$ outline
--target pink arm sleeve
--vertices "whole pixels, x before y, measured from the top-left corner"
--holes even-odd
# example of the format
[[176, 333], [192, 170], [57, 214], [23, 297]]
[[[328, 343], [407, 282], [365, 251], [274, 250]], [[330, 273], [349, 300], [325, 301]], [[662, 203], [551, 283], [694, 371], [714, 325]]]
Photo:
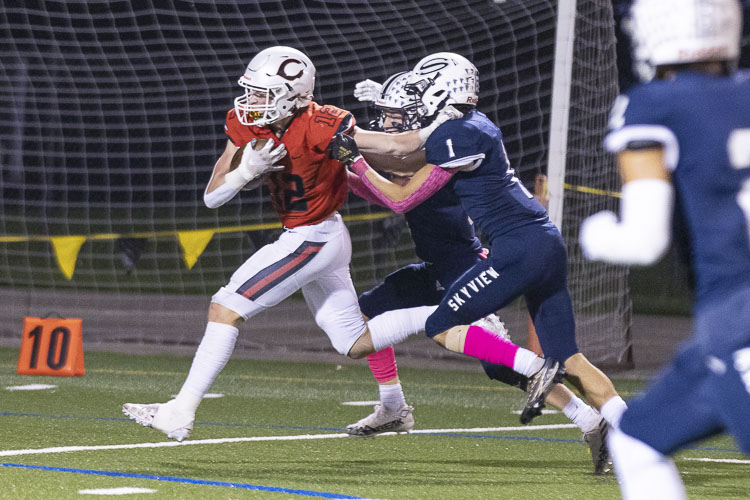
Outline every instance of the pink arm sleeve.
[[379, 200], [377, 196], [368, 189], [364, 184], [361, 178], [353, 172], [347, 171], [348, 183], [350, 190], [356, 195], [371, 203], [384, 207], [386, 207], [386, 204]]
[[448, 182], [456, 171], [454, 170], [446, 170], [437, 166], [432, 170], [427, 178], [414, 192], [405, 199], [401, 201], [394, 201], [378, 190], [366, 176], [365, 173], [369, 167], [364, 159], [360, 157], [352, 165], [352, 170], [359, 175], [364, 187], [377, 197], [380, 202], [397, 213], [404, 213], [412, 209], [430, 197]]

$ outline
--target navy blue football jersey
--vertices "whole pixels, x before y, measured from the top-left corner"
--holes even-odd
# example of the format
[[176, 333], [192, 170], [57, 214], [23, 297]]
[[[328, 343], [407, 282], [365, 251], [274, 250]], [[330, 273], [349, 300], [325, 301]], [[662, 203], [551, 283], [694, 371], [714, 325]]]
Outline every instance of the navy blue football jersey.
[[457, 167], [471, 163], [471, 167], [455, 174], [451, 182], [451, 187], [458, 197], [466, 213], [474, 222], [479, 229], [490, 241], [515, 228], [528, 225], [548, 222], [547, 211], [529, 192], [515, 176], [507, 158], [500, 129], [479, 111], [472, 110], [459, 119], [449, 121], [443, 124], [430, 136], [425, 145], [427, 162], [445, 168]]
[[415, 246], [415, 252], [421, 260], [432, 263], [440, 268], [451, 265], [459, 260], [462, 272], [473, 264], [476, 257], [482, 248], [480, 241], [476, 236], [472, 224], [463, 209], [458, 198], [452, 190], [450, 184], [445, 186], [424, 202], [405, 214]]
[[606, 147], [614, 152], [627, 148], [633, 141], [654, 141], [663, 144], [667, 168], [671, 170], [677, 203], [684, 218], [684, 224], [674, 224], [687, 230], [687, 239], [675, 234], [675, 241], [687, 241], [697, 283], [696, 300], [698, 305], [714, 299], [728, 290], [750, 284], [750, 245], [749, 241], [750, 197], [750, 77], [747, 73], [726, 77], [717, 77], [695, 72], [680, 72], [676, 78], [668, 81], [655, 81], [636, 87], [615, 102], [610, 124], [612, 130], [606, 138]]

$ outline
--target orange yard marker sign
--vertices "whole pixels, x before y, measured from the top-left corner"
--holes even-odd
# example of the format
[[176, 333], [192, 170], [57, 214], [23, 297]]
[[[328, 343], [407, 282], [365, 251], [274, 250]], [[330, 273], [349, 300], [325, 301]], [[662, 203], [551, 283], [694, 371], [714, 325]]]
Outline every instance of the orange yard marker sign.
[[82, 320], [78, 318], [49, 318], [28, 317], [24, 319], [24, 329], [17, 369], [17, 373], [23, 375], [70, 376], [81, 376], [85, 374], [82, 340]]

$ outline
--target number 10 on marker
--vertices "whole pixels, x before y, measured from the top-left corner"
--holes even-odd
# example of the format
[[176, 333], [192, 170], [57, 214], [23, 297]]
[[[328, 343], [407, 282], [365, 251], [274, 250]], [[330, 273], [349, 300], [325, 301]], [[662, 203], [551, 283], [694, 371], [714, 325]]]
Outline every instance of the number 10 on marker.
[[81, 376], [85, 374], [82, 343], [82, 322], [80, 318], [48, 318], [26, 317], [24, 321], [24, 330], [16, 373], [23, 375], [69, 376]]

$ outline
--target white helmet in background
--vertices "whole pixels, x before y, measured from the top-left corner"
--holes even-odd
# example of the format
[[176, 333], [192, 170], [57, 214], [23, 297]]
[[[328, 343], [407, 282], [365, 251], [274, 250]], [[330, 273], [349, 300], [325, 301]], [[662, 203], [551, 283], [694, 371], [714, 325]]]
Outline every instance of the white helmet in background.
[[465, 104], [474, 106], [478, 103], [479, 83], [478, 69], [466, 58], [458, 54], [447, 52], [440, 52], [428, 56], [419, 61], [413, 69], [407, 90], [417, 96], [419, 103], [419, 113], [424, 125], [429, 124], [446, 104]]
[[238, 82], [245, 90], [245, 94], [235, 99], [234, 107], [240, 123], [262, 127], [292, 115], [296, 110], [306, 106], [312, 101], [315, 78], [315, 68], [310, 59], [299, 50], [284, 46], [276, 46], [263, 50], [253, 57]]
[[637, 72], [642, 79], [647, 81], [653, 78], [655, 66], [684, 64], [708, 61], [723, 61], [734, 62], [739, 58], [742, 27], [742, 10], [738, 0], [636, 0], [632, 6], [628, 28], [632, 37], [634, 58]]
[[[414, 96], [409, 94], [406, 89], [410, 79], [410, 72], [399, 72], [388, 78], [383, 84], [380, 95], [373, 103], [377, 114], [374, 126], [378, 129], [389, 133], [420, 129], [419, 118], [417, 111], [417, 101]], [[388, 114], [399, 114], [401, 118], [401, 124], [386, 123]]]

